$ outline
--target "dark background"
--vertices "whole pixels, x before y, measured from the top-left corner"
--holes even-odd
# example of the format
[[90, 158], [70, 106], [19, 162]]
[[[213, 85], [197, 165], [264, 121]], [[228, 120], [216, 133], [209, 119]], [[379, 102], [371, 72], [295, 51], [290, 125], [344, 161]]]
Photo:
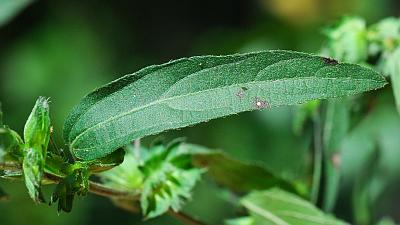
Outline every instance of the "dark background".
[[[5, 115], [5, 122], [18, 132], [22, 132], [23, 126], [38, 95], [51, 97], [51, 112], [57, 143], [62, 144], [61, 131], [64, 118], [81, 97], [95, 88], [125, 74], [131, 73], [143, 67], [186, 56], [209, 54], [225, 54], [270, 49], [288, 49], [309, 52], [318, 52], [323, 42], [322, 27], [335, 21], [344, 15], [359, 15], [372, 23], [388, 16], [399, 16], [400, 2], [396, 0], [243, 0], [161, 1], [54, 1], [33, 1], [0, 29], [0, 97]], [[251, 113], [216, 120], [190, 128], [163, 134], [168, 137], [187, 136], [189, 141], [210, 147], [223, 149], [235, 157], [251, 160], [262, 160], [268, 168], [285, 177], [293, 179], [307, 179], [310, 169], [310, 158], [308, 148], [308, 139], [294, 135], [292, 131], [292, 108], [284, 107], [273, 110]], [[0, 224], [39, 224], [43, 225], [58, 224], [181, 224], [167, 216], [144, 222], [137, 216], [126, 213], [116, 208], [107, 199], [90, 195], [75, 202], [73, 213], [57, 215], [56, 208], [45, 205], [36, 206], [29, 198], [23, 184], [0, 181], [12, 197], [9, 202], [0, 202]], [[184, 210], [216, 224], [221, 224], [224, 218], [236, 216], [236, 209], [230, 206], [216, 186], [208, 182], [203, 182], [196, 189], [192, 200]], [[388, 199], [383, 198], [388, 212], [396, 215], [396, 200], [400, 200], [398, 196]], [[337, 210], [345, 219], [348, 215], [349, 201], [343, 196]], [[49, 193], [54, 187], [47, 187]]]

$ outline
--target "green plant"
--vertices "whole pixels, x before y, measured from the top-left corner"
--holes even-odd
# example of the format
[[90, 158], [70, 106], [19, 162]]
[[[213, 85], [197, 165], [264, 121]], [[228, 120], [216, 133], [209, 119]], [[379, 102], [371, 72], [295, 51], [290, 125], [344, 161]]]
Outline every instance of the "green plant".
[[[388, 19], [368, 28], [362, 19], [349, 17], [325, 31], [328, 41], [321, 52], [325, 57], [296, 52], [279, 50], [224, 56], [200, 56], [181, 59], [143, 69], [112, 82], [87, 95], [72, 111], [65, 121], [63, 135], [67, 148], [61, 150], [51, 141], [52, 131], [50, 120], [48, 99], [39, 97], [26, 123], [23, 138], [3, 123], [0, 113], [0, 159], [1, 177], [8, 179], [23, 179], [31, 197], [35, 202], [57, 203], [59, 211], [71, 212], [75, 195], [85, 195], [90, 192], [110, 198], [116, 206], [135, 213], [142, 213], [145, 218], [152, 218], [167, 213], [189, 224], [204, 224], [179, 211], [191, 195], [191, 191], [204, 174], [226, 189], [240, 197], [237, 203], [247, 210], [244, 217], [228, 220], [226, 224], [277, 224], [281, 225], [346, 224], [330, 215], [336, 202], [341, 172], [339, 168], [342, 143], [349, 135], [349, 130], [359, 123], [371, 108], [371, 102], [380, 97], [381, 92], [363, 93], [385, 87], [386, 79], [373, 69], [391, 77], [395, 97], [400, 103], [398, 60], [400, 23], [398, 19]], [[140, 146], [140, 138], [247, 111], [267, 109], [280, 106], [298, 104], [294, 127], [295, 132], [300, 135], [307, 130], [313, 131], [313, 170], [311, 182], [301, 182], [282, 178], [260, 165], [234, 159], [222, 152], [187, 143], [180, 139], [167, 143], [155, 143], [149, 147]], [[359, 176], [359, 184], [354, 187], [354, 216], [356, 224], [369, 224], [373, 223], [369, 206], [374, 202], [369, 193], [370, 184], [366, 176]], [[376, 149], [367, 161], [367, 168], [374, 172], [380, 142], [374, 143]], [[41, 191], [41, 185], [55, 184], [54, 193], [48, 201]]]

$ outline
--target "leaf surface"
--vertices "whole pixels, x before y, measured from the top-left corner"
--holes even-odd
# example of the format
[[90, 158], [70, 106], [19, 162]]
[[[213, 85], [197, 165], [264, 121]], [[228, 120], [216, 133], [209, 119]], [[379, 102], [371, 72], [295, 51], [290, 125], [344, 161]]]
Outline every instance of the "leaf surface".
[[297, 192], [296, 188], [292, 184], [285, 180], [276, 176], [260, 164], [241, 161], [234, 159], [219, 151], [208, 150], [204, 152], [195, 152], [196, 145], [188, 145], [188, 149], [192, 150], [191, 152], [194, 165], [201, 167], [207, 168], [207, 174], [218, 184], [228, 188], [234, 192], [243, 193], [253, 190], [262, 190], [274, 187], [279, 187], [292, 192]]
[[64, 138], [77, 158], [85, 160], [90, 160], [104, 156], [135, 139], [167, 130], [185, 127], [209, 120], [242, 112], [285, 105], [299, 104], [310, 100], [351, 95], [383, 87], [386, 82], [379, 74], [372, 70], [361, 66], [343, 63], [339, 63], [334, 60], [302, 53], [278, 50], [225, 56], [202, 56], [179, 59], [165, 64], [147, 67], [135, 73], [123, 77], [89, 94], [75, 107], [67, 119], [64, 126]]
[[343, 225], [348, 224], [325, 214], [310, 203], [294, 195], [275, 188], [270, 190], [253, 192], [243, 198], [241, 202], [243, 206], [247, 209], [254, 220], [254, 225]]

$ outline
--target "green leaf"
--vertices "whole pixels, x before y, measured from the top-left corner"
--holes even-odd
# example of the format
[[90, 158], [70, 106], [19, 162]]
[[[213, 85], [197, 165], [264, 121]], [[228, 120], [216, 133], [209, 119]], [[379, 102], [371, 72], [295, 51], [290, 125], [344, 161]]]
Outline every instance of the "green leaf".
[[48, 99], [43, 97], [39, 97], [36, 102], [34, 107], [25, 125], [24, 130], [24, 140], [27, 147], [40, 146], [45, 153], [47, 149], [50, 137], [50, 123], [49, 108], [49, 104]]
[[6, 24], [8, 22], [14, 17], [22, 10], [29, 5], [32, 1], [33, 0], [1, 0], [0, 3], [0, 26], [2, 26]]
[[327, 105], [325, 121], [323, 131], [324, 163], [325, 179], [323, 203], [323, 209], [327, 212], [331, 212], [335, 205], [339, 190], [341, 150], [342, 144], [348, 132], [350, 121], [350, 108], [349, 99], [333, 99], [328, 101]]
[[242, 205], [247, 209], [254, 220], [254, 225], [341, 225], [348, 224], [325, 214], [313, 205], [297, 196], [275, 188], [269, 190], [252, 192], [241, 200]]
[[356, 65], [340, 63], [333, 60], [303, 53], [279, 50], [226, 56], [203, 56], [180, 59], [165, 64], [148, 67], [130, 75], [121, 78], [93, 92], [84, 98], [73, 110], [67, 119], [64, 126], [64, 138], [75, 156], [83, 160], [89, 160], [105, 156], [119, 147], [126, 145], [135, 139], [167, 130], [179, 128], [242, 112], [284, 105], [292, 105], [306, 102], [311, 100], [351, 95], [383, 87], [386, 82], [379, 74], [370, 69]]
[[142, 167], [141, 170], [145, 178], [143, 182], [143, 190], [141, 194], [141, 206], [143, 215], [148, 218], [152, 218], [160, 215], [164, 213], [170, 208], [175, 211], [179, 211], [186, 200], [190, 199], [192, 190], [204, 171], [200, 169], [194, 168], [191, 164], [191, 157], [187, 154], [186, 150], [181, 148], [181, 144], [166, 147], [161, 145], [151, 148], [149, 154]]
[[325, 50], [328, 55], [334, 58], [340, 59], [346, 62], [359, 63], [366, 61], [368, 54], [368, 48], [367, 35], [366, 22], [362, 18], [356, 17], [345, 17], [334, 26], [325, 30], [324, 33], [327, 37], [328, 40], [327, 45]]
[[44, 202], [43, 194], [41, 192], [41, 182], [44, 172], [47, 149], [50, 137], [50, 126], [49, 107], [48, 100], [42, 97], [39, 97], [24, 127], [24, 136], [25, 144], [24, 149], [23, 170], [25, 181], [30, 197], [36, 202]]
[[[228, 188], [234, 192], [243, 193], [253, 190], [258, 190], [267, 189], [273, 187], [280, 187], [292, 192], [297, 192], [294, 186], [288, 182], [276, 176], [270, 172], [264, 167], [261, 164], [245, 162], [231, 158], [222, 152], [218, 151], [205, 150], [204, 152], [197, 152], [192, 150], [193, 159], [194, 165], [201, 167], [207, 168], [207, 173], [218, 184]], [[194, 149], [199, 147], [192, 145], [187, 145], [187, 149]]]

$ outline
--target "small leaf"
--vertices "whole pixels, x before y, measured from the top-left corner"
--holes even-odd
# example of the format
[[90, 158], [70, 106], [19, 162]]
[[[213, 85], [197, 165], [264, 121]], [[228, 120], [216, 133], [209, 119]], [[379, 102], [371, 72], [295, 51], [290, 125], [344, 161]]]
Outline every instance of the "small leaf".
[[191, 165], [191, 159], [190, 155], [184, 154], [183, 155], [179, 147], [181, 145], [179, 144], [168, 147], [162, 146], [156, 146], [149, 150], [149, 154], [141, 170], [145, 177], [143, 184], [143, 190], [141, 194], [141, 206], [143, 215], [150, 219], [164, 213], [170, 208], [175, 211], [179, 211], [186, 200], [190, 199], [192, 190], [197, 182], [201, 177], [203, 170], [195, 168]]
[[247, 209], [254, 220], [254, 225], [329, 225], [345, 225], [346, 223], [325, 214], [313, 205], [295, 195], [286, 192], [276, 188], [268, 190], [252, 192], [241, 200], [242, 205]]
[[165, 64], [148, 67], [130, 75], [121, 78], [95, 91], [84, 98], [73, 110], [64, 124], [64, 139], [76, 157], [83, 160], [90, 160], [102, 157], [138, 138], [159, 133], [163, 131], [184, 127], [217, 118], [242, 112], [285, 105], [292, 105], [306, 102], [312, 100], [351, 95], [383, 87], [386, 82], [379, 74], [368, 68], [344, 63], [339, 63], [334, 60], [302, 53], [280, 50], [225, 56], [203, 56], [180, 59]]
[[50, 137], [50, 124], [49, 107], [49, 103], [47, 99], [43, 97], [39, 97], [35, 104], [35, 105], [25, 125], [24, 130], [24, 140], [27, 147], [40, 146], [44, 152], [46, 152]]
[[50, 126], [49, 107], [48, 100], [42, 97], [39, 97], [24, 127], [24, 136], [25, 144], [23, 164], [23, 170], [25, 179], [25, 183], [31, 198], [36, 202], [45, 202], [41, 190], [41, 182], [44, 172], [47, 149], [50, 137]]
[[[236, 192], [243, 193], [253, 190], [258, 190], [267, 189], [273, 187], [280, 187], [289, 191], [296, 192], [296, 190], [294, 186], [288, 182], [274, 175], [265, 168], [258, 164], [240, 161], [231, 158], [222, 152], [208, 150], [207, 152], [199, 153], [192, 152], [194, 165], [201, 167], [207, 168], [207, 174], [215, 180], [219, 184]], [[196, 148], [196, 145], [190, 145], [186, 148], [191, 149]]]

